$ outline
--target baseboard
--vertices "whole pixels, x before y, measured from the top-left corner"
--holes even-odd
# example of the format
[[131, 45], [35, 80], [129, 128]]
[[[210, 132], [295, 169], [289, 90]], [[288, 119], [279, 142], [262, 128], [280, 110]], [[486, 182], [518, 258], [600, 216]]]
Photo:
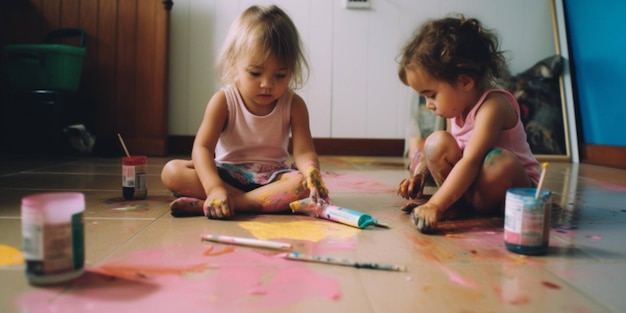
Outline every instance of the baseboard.
[[192, 151], [193, 143], [195, 136], [170, 135], [168, 138], [168, 155], [185, 155], [190, 156]]
[[[335, 155], [358, 156], [402, 156], [404, 151], [404, 139], [367, 139], [345, 138], [313, 138], [314, 144], [319, 155]], [[168, 147], [168, 154], [173, 155], [190, 155], [193, 144], [194, 136], [169, 136]]]
[[[313, 138], [318, 155], [372, 156], [402, 156], [404, 152], [404, 139], [367, 139], [345, 138]], [[626, 169], [626, 147], [585, 144], [581, 144], [581, 162], [585, 163], [605, 166]], [[170, 136], [168, 144], [168, 153], [172, 155], [190, 155], [193, 143], [194, 136]]]
[[620, 146], [597, 145], [593, 144], [581, 144], [581, 162], [584, 163], [599, 165], [623, 169], [626, 169], [626, 147]]

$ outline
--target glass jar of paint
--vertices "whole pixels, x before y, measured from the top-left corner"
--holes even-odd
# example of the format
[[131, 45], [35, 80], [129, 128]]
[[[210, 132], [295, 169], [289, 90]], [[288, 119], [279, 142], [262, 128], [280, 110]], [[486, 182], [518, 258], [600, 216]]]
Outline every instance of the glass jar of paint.
[[46, 285], [62, 283], [79, 277], [84, 271], [85, 246], [84, 239], [84, 216], [85, 202], [83, 193], [71, 192], [59, 192], [57, 193], [46, 193], [31, 195], [22, 198], [21, 205], [22, 232], [24, 257], [26, 261], [26, 276], [29, 282], [34, 285]]
[[147, 156], [127, 156], [122, 158], [122, 190], [123, 198], [127, 200], [134, 200], [145, 199], [147, 196]]
[[551, 205], [551, 192], [547, 190], [542, 190], [537, 197], [536, 188], [512, 188], [507, 190], [505, 203], [504, 238], [506, 248], [510, 251], [521, 254], [530, 255], [540, 255], [546, 253], [549, 245]]

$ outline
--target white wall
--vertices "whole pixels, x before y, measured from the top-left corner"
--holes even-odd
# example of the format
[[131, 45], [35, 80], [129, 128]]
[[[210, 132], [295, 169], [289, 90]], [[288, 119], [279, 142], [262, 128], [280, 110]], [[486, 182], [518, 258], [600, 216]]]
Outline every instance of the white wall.
[[289, 14], [298, 28], [304, 42], [311, 66], [311, 75], [305, 87], [297, 92], [304, 98], [308, 105], [313, 136], [319, 138], [404, 138], [409, 106], [410, 90], [399, 81], [396, 74], [396, 57], [402, 44], [422, 22], [430, 18], [439, 18], [451, 13], [462, 13], [469, 17], [479, 18], [487, 28], [495, 29], [500, 34], [502, 49], [507, 50], [511, 71], [516, 73], [555, 53], [550, 4], [549, 0], [373, 0], [370, 10], [348, 10], [343, 8], [343, 0], [293, 0], [271, 1], [223, 0], [176, 0], [172, 11], [171, 22], [169, 135], [194, 135], [200, 123], [206, 104], [213, 93], [219, 88], [214, 63], [229, 26], [239, 13], [252, 4], [277, 4]]

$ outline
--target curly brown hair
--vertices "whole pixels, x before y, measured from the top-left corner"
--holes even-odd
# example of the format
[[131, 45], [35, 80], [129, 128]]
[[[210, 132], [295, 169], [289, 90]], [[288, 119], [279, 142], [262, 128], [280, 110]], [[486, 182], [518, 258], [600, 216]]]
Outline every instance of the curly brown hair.
[[462, 14], [457, 16], [427, 21], [416, 31], [400, 52], [398, 74], [401, 81], [407, 86], [406, 72], [413, 69], [422, 68], [435, 78], [453, 84], [460, 75], [466, 75], [474, 79], [479, 88], [486, 88], [498, 81], [506, 81], [508, 77], [508, 67], [503, 51], [499, 50], [499, 43], [497, 34], [493, 30], [485, 29], [479, 20], [472, 18], [465, 18]]

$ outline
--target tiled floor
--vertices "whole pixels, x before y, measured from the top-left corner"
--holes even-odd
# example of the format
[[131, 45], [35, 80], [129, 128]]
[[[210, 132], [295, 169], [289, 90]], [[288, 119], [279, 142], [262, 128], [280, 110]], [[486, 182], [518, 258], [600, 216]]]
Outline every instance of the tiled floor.
[[[402, 202], [394, 193], [394, 186], [406, 175], [401, 158], [322, 157], [323, 170], [335, 204], [370, 214], [388, 223], [392, 227], [359, 229], [309, 217], [289, 214], [279, 215], [239, 216], [229, 221], [208, 220], [202, 217], [174, 218], [169, 215], [168, 203], [173, 197], [160, 184], [159, 173], [167, 158], [149, 157], [149, 196], [147, 200], [125, 202], [121, 198], [120, 159], [54, 157], [43, 160], [0, 157], [0, 312], [342, 312], [626, 312], [626, 205], [626, 171], [589, 165], [551, 164], [546, 185], [554, 194], [554, 200], [563, 208], [554, 212], [549, 251], [546, 256], [530, 257], [510, 253], [503, 245], [503, 218], [480, 218], [443, 223], [438, 235], [422, 235], [413, 228], [408, 217], [397, 209]], [[82, 191], [86, 197], [85, 227], [86, 231], [86, 273], [72, 283], [53, 287], [32, 287], [25, 279], [23, 262], [15, 262], [15, 251], [21, 247], [20, 200], [25, 195], [49, 191]], [[284, 260], [281, 252], [199, 241], [200, 234], [221, 234], [290, 242], [298, 252], [347, 258], [359, 261], [406, 265], [405, 273]]]

